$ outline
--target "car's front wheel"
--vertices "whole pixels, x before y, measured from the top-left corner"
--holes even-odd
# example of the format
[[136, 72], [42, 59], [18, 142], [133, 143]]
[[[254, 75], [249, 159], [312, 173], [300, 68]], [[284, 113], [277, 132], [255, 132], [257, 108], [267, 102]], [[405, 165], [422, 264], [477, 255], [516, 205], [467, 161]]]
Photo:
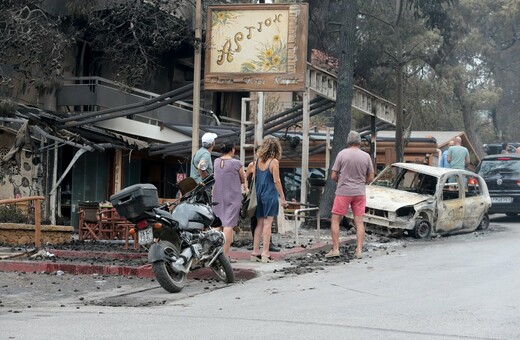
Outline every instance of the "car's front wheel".
[[417, 221], [413, 230], [412, 235], [417, 239], [424, 239], [430, 237], [432, 230], [431, 224], [426, 220], [421, 219]]

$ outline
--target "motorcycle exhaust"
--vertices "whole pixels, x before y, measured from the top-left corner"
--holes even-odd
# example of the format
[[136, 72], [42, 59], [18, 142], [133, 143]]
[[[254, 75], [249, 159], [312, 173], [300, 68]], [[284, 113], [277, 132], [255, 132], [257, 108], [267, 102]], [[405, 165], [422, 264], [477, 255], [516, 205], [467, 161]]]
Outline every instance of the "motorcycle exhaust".
[[183, 250], [179, 257], [176, 261], [171, 263], [171, 266], [174, 271], [188, 273], [191, 266], [193, 255], [193, 250], [195, 253], [195, 257], [199, 258], [202, 249], [201, 245], [197, 243]]

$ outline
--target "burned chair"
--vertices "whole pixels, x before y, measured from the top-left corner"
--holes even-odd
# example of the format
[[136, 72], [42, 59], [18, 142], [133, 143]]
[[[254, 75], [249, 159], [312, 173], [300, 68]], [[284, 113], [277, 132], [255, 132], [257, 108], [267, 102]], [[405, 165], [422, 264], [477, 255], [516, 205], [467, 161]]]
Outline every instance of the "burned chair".
[[84, 201], [78, 203], [79, 213], [79, 240], [99, 240], [100, 238], [99, 232], [100, 228], [100, 221], [98, 217], [99, 202], [94, 202]]

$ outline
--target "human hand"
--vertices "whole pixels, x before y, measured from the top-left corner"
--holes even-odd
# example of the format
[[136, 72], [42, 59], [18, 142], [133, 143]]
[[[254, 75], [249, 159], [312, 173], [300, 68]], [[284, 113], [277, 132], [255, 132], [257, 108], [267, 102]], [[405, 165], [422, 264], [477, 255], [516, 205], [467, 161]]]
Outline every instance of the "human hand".
[[288, 206], [288, 202], [284, 199], [281, 199], [281, 203], [282, 207], [286, 208]]

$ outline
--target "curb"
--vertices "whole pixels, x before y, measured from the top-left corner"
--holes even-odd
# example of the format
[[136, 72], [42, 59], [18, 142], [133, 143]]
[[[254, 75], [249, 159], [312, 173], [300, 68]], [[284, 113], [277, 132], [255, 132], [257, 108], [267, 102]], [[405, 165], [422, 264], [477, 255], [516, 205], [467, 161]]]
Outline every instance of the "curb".
[[[155, 278], [151, 264], [147, 264], [139, 267], [119, 266], [110, 266], [83, 264], [73, 264], [54, 262], [16, 261], [0, 261], [0, 271], [19, 272], [28, 272], [53, 273], [60, 271], [70, 274], [77, 275], [90, 275], [94, 274], [105, 275], [128, 276], [134, 276], [140, 278]], [[259, 276], [255, 269], [234, 267], [235, 279], [240, 280], [249, 280]], [[216, 277], [210, 268], [201, 268], [188, 274], [188, 279], [208, 279]]]
[[[104, 275], [135, 276], [141, 278], [155, 278], [151, 264], [147, 264], [139, 266], [109, 265], [81, 263], [75, 264], [60, 262], [60, 257], [89, 259], [89, 258], [122, 260], [129, 259], [137, 259], [147, 257], [147, 253], [117, 252], [81, 251], [69, 250], [49, 249], [49, 252], [56, 256], [56, 261], [39, 261], [5, 260], [0, 260], [0, 271], [54, 273], [58, 271], [74, 275], [90, 275], [95, 274]], [[272, 252], [271, 256], [275, 262], [308, 253], [314, 253], [329, 248], [329, 244], [322, 242], [318, 242], [306, 247], [296, 247], [279, 252]], [[251, 267], [240, 263], [236, 263], [232, 265], [234, 270], [236, 280], [248, 280], [261, 276], [262, 270], [259, 270], [263, 264], [259, 262], [257, 269]], [[188, 278], [195, 279], [208, 279], [216, 277], [210, 268], [202, 268], [188, 273]], [[254, 262], [249, 262], [250, 258], [250, 251], [240, 249], [230, 251], [230, 258], [246, 262], [254, 265]], [[345, 241], [340, 244], [345, 244], [350, 241]]]

